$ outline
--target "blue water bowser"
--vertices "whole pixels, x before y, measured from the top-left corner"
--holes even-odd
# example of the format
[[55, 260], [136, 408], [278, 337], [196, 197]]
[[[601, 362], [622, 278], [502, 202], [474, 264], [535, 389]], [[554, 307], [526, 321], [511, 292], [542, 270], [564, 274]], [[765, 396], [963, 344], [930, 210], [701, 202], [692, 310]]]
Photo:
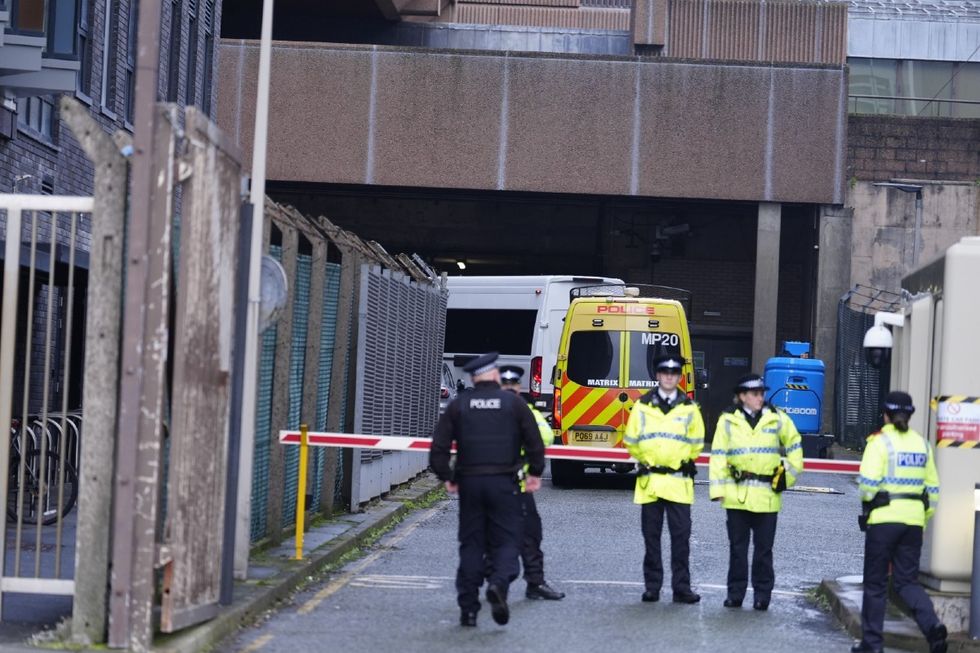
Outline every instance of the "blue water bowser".
[[782, 356], [770, 358], [765, 365], [764, 374], [765, 382], [768, 387], [767, 398], [770, 403], [782, 409], [793, 419], [798, 431], [802, 434], [820, 434], [824, 386], [825, 366], [822, 361], [809, 358], [810, 352], [809, 343], [787, 341], [784, 345]]

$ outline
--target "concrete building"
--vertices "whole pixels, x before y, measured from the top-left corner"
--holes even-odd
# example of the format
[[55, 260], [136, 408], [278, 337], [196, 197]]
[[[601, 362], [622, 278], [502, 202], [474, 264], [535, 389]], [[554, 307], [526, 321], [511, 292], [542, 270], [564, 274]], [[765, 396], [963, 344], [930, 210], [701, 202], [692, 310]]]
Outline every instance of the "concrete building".
[[[714, 412], [729, 402], [733, 380], [775, 353], [778, 339], [810, 339], [818, 316], [814, 305], [820, 251], [815, 249], [823, 213], [844, 203], [846, 142], [846, 5], [830, 3], [639, 2], [565, 1], [419, 3], [278, 3], [273, 59], [269, 165], [270, 193], [310, 213], [321, 212], [360, 234], [420, 254], [446, 270], [463, 260], [469, 273], [598, 273], [693, 290], [691, 321], [701, 362], [711, 372], [711, 389], [701, 397]], [[220, 52], [219, 124], [250, 152], [257, 44], [233, 38], [257, 36], [257, 22], [242, 22], [241, 12], [225, 21]]]

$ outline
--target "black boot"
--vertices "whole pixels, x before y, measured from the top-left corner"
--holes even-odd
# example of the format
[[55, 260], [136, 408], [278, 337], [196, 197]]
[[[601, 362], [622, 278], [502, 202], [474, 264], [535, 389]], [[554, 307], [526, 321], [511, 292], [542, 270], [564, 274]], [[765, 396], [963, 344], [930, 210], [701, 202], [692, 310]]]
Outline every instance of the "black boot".
[[700, 602], [700, 595], [690, 590], [673, 593], [673, 603], [694, 604]]
[[528, 583], [526, 591], [526, 598], [537, 600], [560, 600], [564, 598], [565, 594], [550, 587], [545, 581], [539, 584]]
[[475, 612], [462, 611], [460, 617], [460, 625], [466, 627], [477, 627], [477, 613]]
[[641, 598], [642, 602], [649, 602], [653, 603], [659, 601], [659, 592], [648, 591], [644, 591]]
[[487, 588], [486, 596], [487, 600], [490, 604], [492, 617], [497, 624], [504, 625], [508, 623], [509, 619], [509, 609], [504, 592], [498, 586], [492, 585]]
[[731, 608], [741, 608], [742, 604], [742, 600], [740, 599], [726, 598], [723, 603], [724, 607]]
[[930, 653], [946, 653], [947, 649], [947, 642], [948, 632], [946, 626], [940, 623], [931, 628], [927, 636], [927, 640], [929, 644]]

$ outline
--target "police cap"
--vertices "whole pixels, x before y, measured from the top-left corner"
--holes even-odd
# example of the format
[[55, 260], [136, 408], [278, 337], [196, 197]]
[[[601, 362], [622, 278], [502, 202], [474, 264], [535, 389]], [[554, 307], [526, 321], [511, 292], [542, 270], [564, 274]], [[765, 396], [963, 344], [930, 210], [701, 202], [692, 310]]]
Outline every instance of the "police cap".
[[498, 352], [488, 352], [473, 359], [464, 365], [462, 369], [466, 372], [474, 376], [486, 373], [496, 368], [496, 362], [499, 356]]
[[500, 374], [502, 382], [507, 383], [519, 383], [525, 371], [522, 367], [515, 365], [505, 365], [500, 367]]
[[742, 376], [738, 381], [733, 391], [735, 394], [752, 390], [760, 390], [765, 391], [769, 389], [766, 385], [762, 376], [753, 373]]
[[663, 354], [658, 356], [654, 360], [654, 366], [656, 371], [675, 371], [680, 372], [686, 362], [685, 358], [677, 354]]
[[888, 414], [905, 413], [911, 416], [916, 411], [911, 397], [908, 393], [900, 391], [892, 391], [887, 394], [884, 400], [882, 408], [884, 412]]

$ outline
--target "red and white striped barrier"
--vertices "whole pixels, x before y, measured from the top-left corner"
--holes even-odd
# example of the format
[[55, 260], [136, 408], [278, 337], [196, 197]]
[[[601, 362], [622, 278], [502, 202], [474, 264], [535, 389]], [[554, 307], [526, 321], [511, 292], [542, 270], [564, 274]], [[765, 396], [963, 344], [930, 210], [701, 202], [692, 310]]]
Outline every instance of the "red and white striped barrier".
[[[425, 452], [431, 448], [431, 438], [388, 436], [378, 436], [342, 433], [308, 432], [307, 437], [308, 445], [328, 447], [378, 449], [384, 450]], [[611, 448], [576, 446], [550, 446], [545, 449], [545, 457], [554, 459], [599, 461], [621, 463], [636, 463], [624, 448]], [[860, 461], [817, 459], [808, 458], [804, 460], [804, 471], [829, 473], [858, 474]], [[301, 443], [301, 435], [299, 431], [282, 430], [279, 434], [279, 443], [297, 445]], [[709, 459], [709, 454], [703, 454], [696, 461], [698, 465], [707, 466]]]

